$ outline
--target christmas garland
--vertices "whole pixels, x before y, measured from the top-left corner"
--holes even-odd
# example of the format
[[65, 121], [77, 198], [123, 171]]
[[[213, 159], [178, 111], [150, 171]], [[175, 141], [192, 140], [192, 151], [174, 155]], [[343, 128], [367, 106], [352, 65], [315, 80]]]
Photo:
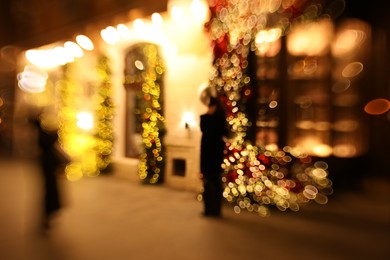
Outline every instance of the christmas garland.
[[112, 122], [114, 115], [114, 107], [112, 99], [112, 94], [111, 71], [109, 65], [107, 56], [101, 56], [98, 61], [96, 69], [101, 82], [94, 97], [95, 104], [97, 104], [95, 111], [95, 122], [97, 131], [95, 135], [96, 141], [94, 149], [97, 155], [97, 166], [100, 171], [106, 170], [110, 164], [113, 145], [113, 126]]
[[299, 210], [301, 204], [314, 200], [322, 205], [328, 202], [327, 196], [332, 193], [332, 183], [328, 178], [328, 171], [326, 162], [313, 162], [309, 156], [301, 151], [288, 147], [273, 151], [267, 150], [263, 147], [256, 147], [246, 138], [247, 130], [252, 124], [248, 118], [246, 108], [246, 104], [251, 92], [251, 79], [247, 73], [248, 65], [248, 56], [254, 47], [254, 37], [259, 31], [269, 27], [278, 27], [283, 32], [287, 31], [291, 20], [299, 18], [303, 20], [315, 16], [312, 6], [308, 0], [299, 6], [272, 6], [272, 1], [228, 0], [212, 0], [210, 4], [211, 15], [206, 27], [211, 39], [214, 54], [213, 69], [209, 84], [216, 89], [218, 96], [225, 105], [227, 113], [227, 118], [232, 136], [226, 145], [224, 162], [222, 166], [224, 170], [223, 180], [225, 185], [223, 195], [227, 201], [235, 204], [234, 209], [237, 214], [244, 209], [265, 216], [270, 215], [269, 206], [274, 205], [280, 210], [290, 209], [294, 211]]
[[163, 116], [162, 103], [162, 96], [160, 83], [165, 69], [165, 65], [162, 59], [159, 55], [157, 47], [152, 44], [147, 44], [144, 48], [144, 53], [147, 60], [147, 65], [145, 70], [142, 74], [142, 78], [140, 81], [142, 85], [143, 101], [141, 107], [142, 140], [144, 145], [144, 152], [140, 155], [139, 172], [139, 178], [146, 183], [154, 184], [163, 182], [162, 177], [165, 163], [164, 156], [164, 152], [162, 138], [165, 132], [165, 120]]
[[58, 87], [60, 100], [59, 117], [60, 122], [59, 127], [59, 141], [62, 147], [72, 160], [65, 167], [65, 172], [68, 179], [74, 181], [80, 179], [85, 175], [90, 176], [97, 176], [108, 167], [110, 163], [113, 144], [113, 130], [112, 121], [114, 110], [112, 99], [111, 73], [109, 69], [108, 61], [106, 57], [100, 57], [96, 67], [96, 71], [100, 80], [100, 85], [96, 86], [92, 98], [94, 119], [94, 128], [93, 132], [80, 129], [77, 124], [78, 107], [80, 103], [80, 99], [83, 95], [83, 88], [75, 77], [78, 73], [80, 64], [75, 62], [68, 64], [63, 67], [63, 79], [58, 82]]

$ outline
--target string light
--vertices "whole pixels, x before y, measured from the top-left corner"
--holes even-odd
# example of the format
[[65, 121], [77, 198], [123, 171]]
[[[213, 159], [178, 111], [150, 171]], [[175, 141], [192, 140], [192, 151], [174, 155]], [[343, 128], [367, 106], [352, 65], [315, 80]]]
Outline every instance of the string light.
[[165, 119], [162, 114], [162, 108], [161, 104], [162, 100], [160, 81], [165, 70], [165, 66], [159, 54], [157, 47], [152, 44], [148, 44], [143, 47], [143, 52], [146, 57], [147, 62], [144, 64], [137, 60], [134, 65], [140, 70], [142, 70], [141, 76], [137, 75], [128, 75], [125, 79], [125, 84], [132, 84], [137, 83], [142, 84], [142, 92], [143, 96], [142, 105], [140, 105], [142, 122], [142, 139], [144, 147], [144, 152], [140, 155], [139, 172], [139, 177], [146, 183], [154, 184], [160, 182], [164, 167], [164, 151], [162, 141], [161, 139], [164, 133], [165, 125]]
[[74, 181], [78, 180], [84, 176], [97, 176], [108, 167], [111, 161], [111, 156], [113, 144], [113, 130], [112, 121], [114, 113], [114, 108], [112, 100], [112, 96], [111, 73], [109, 69], [108, 59], [103, 56], [98, 59], [98, 63], [96, 67], [96, 72], [101, 82], [92, 96], [91, 100], [94, 108], [94, 112], [77, 111], [77, 105], [82, 89], [73, 77], [75, 67], [71, 64], [64, 65], [64, 79], [58, 82], [58, 86], [62, 105], [59, 112], [60, 123], [59, 132], [59, 140], [64, 150], [71, 157], [71, 162], [66, 166], [65, 171], [68, 180]]
[[[331, 182], [328, 178], [326, 163], [318, 164], [313, 164], [311, 158], [296, 148], [286, 147], [282, 150], [276, 149], [268, 150], [264, 147], [254, 146], [246, 137], [247, 130], [252, 124], [246, 115], [245, 104], [251, 93], [251, 80], [247, 73], [249, 52], [255, 50], [256, 45], [268, 41], [274, 41], [281, 37], [289, 25], [286, 20], [290, 21], [298, 17], [288, 12], [293, 6], [276, 5], [276, 1], [266, 1], [269, 5], [264, 2], [244, 0], [240, 1], [230, 0], [220, 1], [216, 0], [210, 8], [212, 15], [206, 26], [212, 40], [214, 55], [213, 69], [210, 79], [210, 86], [216, 89], [219, 97], [224, 102], [227, 112], [227, 118], [232, 136], [226, 144], [224, 161], [222, 165], [224, 172], [223, 180], [225, 185], [223, 196], [227, 201], [235, 204], [234, 211], [239, 214], [243, 209], [265, 216], [270, 215], [269, 206], [274, 205], [280, 210], [284, 211], [288, 209], [295, 211], [299, 210], [301, 204], [313, 201], [323, 204], [327, 202], [327, 196], [333, 192]], [[305, 12], [299, 18], [305, 20]], [[263, 30], [269, 27], [275, 28], [269, 31]], [[273, 21], [284, 21], [278, 23]]]

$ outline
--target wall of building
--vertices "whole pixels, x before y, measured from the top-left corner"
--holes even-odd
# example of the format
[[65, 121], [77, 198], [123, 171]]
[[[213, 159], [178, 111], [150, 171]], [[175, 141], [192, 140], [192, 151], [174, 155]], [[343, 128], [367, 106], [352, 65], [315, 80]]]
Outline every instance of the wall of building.
[[[199, 172], [199, 149], [200, 143], [199, 116], [206, 111], [206, 107], [201, 103], [200, 93], [207, 84], [212, 64], [212, 55], [209, 41], [203, 27], [206, 19], [205, 13], [194, 11], [190, 1], [172, 1], [165, 13], [156, 14], [157, 18], [152, 16], [143, 17], [121, 24], [122, 28], [127, 27], [126, 35], [119, 33], [118, 25], [113, 25], [104, 29], [114, 31], [117, 35], [104, 37], [100, 23], [88, 25], [87, 35], [93, 41], [94, 50], [83, 50], [84, 56], [76, 58], [68, 64], [71, 71], [71, 80], [77, 93], [74, 97], [75, 113], [82, 111], [88, 111], [93, 114], [94, 94], [99, 84], [99, 77], [96, 72], [99, 57], [103, 54], [108, 58], [111, 73], [110, 78], [113, 90], [113, 96], [114, 104], [112, 166], [116, 175], [129, 180], [139, 181], [138, 170], [139, 159], [125, 156], [126, 132], [126, 91], [124, 84], [125, 58], [128, 50], [135, 44], [142, 42], [157, 44], [160, 50], [166, 66], [163, 80], [163, 113], [167, 130], [164, 140], [166, 155], [165, 183], [172, 187], [180, 189], [199, 190], [200, 185]], [[64, 63], [50, 64], [51, 68], [41, 68], [49, 75], [47, 82], [51, 84], [41, 93], [32, 93], [18, 89], [16, 121], [21, 122], [15, 128], [15, 134], [24, 136], [23, 128], [28, 124], [24, 119], [29, 112], [29, 107], [44, 107], [49, 105], [56, 109], [56, 104], [61, 104], [61, 97], [56, 84], [65, 78]], [[33, 133], [27, 133], [22, 139], [15, 139], [15, 153], [29, 153], [24, 149], [26, 142], [30, 143]], [[185, 172], [183, 176], [175, 176], [171, 173], [175, 170], [174, 163], [175, 159], [185, 160]], [[65, 40], [36, 48], [43, 53], [48, 50], [52, 51], [59, 47], [64, 47]], [[27, 52], [22, 52], [19, 59], [20, 65], [18, 70], [23, 71], [30, 62], [27, 58]], [[48, 104], [39, 104], [34, 101], [36, 97], [44, 95], [46, 99], [50, 91], [53, 95]], [[81, 134], [77, 138], [93, 136], [97, 129], [83, 130], [78, 129]], [[69, 150], [75, 146], [80, 148], [81, 144], [68, 145]], [[37, 66], [44, 65], [39, 58]], [[203, 6], [203, 11], [207, 13], [207, 7]], [[54, 108], [51, 112], [58, 113]]]
[[[206, 107], [201, 103], [200, 94], [207, 84], [210, 74], [212, 62], [212, 55], [209, 40], [203, 29], [203, 23], [190, 20], [175, 23], [168, 13], [163, 15], [164, 25], [160, 30], [150, 34], [135, 34], [127, 40], [113, 45], [105, 45], [102, 49], [110, 58], [113, 75], [112, 80], [115, 89], [114, 96], [116, 107], [116, 112], [114, 121], [115, 137], [113, 158], [115, 171], [118, 176], [128, 179], [137, 180], [139, 159], [125, 157], [126, 91], [123, 84], [125, 67], [124, 60], [127, 49], [138, 42], [151, 42], [159, 46], [166, 65], [163, 86], [164, 114], [167, 132], [164, 139], [167, 151], [165, 175], [165, 184], [175, 188], [195, 190], [199, 190], [199, 153], [200, 139], [199, 116], [206, 111]], [[173, 176], [172, 160], [178, 157], [186, 159], [186, 176]], [[190, 127], [185, 127], [186, 122]], [[154, 33], [159, 37], [153, 37]]]

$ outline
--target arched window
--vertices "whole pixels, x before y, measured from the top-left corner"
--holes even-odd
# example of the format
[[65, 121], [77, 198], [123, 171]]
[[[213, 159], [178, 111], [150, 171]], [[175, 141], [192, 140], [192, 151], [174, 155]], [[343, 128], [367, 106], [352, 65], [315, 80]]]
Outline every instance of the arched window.
[[124, 85], [126, 89], [126, 104], [125, 155], [128, 157], [137, 157], [141, 159], [139, 170], [140, 178], [153, 184], [162, 180], [164, 165], [164, 149], [162, 140], [165, 132], [165, 126], [163, 114], [163, 76], [165, 69], [165, 65], [157, 45], [149, 43], [139, 43], [130, 47], [125, 57], [125, 80]]
[[[144, 113], [147, 106], [152, 105], [147, 101], [151, 101], [153, 94], [158, 100], [161, 107], [158, 109], [160, 114], [162, 114], [162, 95], [159, 93], [157, 98], [154, 94], [146, 93], [142, 89], [144, 84], [150, 84], [148, 77], [148, 72], [157, 70], [152, 66], [156, 66], [156, 62], [150, 59], [160, 59], [158, 46], [150, 43], [138, 43], [129, 48], [125, 56], [124, 85], [126, 89], [126, 107], [125, 152], [126, 157], [131, 157], [136, 158], [143, 152], [142, 131], [142, 125]], [[151, 84], [158, 86], [159, 92], [162, 93], [163, 82], [161, 75]]]

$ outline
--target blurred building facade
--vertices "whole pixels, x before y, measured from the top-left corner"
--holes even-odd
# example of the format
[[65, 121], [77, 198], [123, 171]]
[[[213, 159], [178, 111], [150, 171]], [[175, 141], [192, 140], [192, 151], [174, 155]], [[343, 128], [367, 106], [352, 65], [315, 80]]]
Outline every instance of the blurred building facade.
[[[3, 152], [27, 158], [33, 151], [25, 148], [34, 141], [25, 126], [32, 110], [45, 107], [47, 120], [60, 118], [65, 148], [77, 162], [68, 172], [70, 178], [76, 179], [85, 174], [93, 176], [96, 172], [94, 165], [104, 165], [105, 156], [110, 157], [111, 163], [124, 177], [135, 179], [139, 177], [138, 169], [147, 156], [155, 161], [155, 179], [159, 178], [172, 187], [195, 190], [199, 189], [199, 148], [200, 136], [198, 117], [206, 110], [203, 102], [213, 58], [204, 24], [207, 19], [206, 1], [52, 1], [49, 5], [20, 0], [2, 2], [3, 10], [10, 10], [3, 18], [1, 32], [2, 58], [0, 65], [1, 76], [0, 117], [1, 145]], [[253, 126], [248, 134], [259, 146], [300, 146], [315, 157], [327, 158], [332, 176], [342, 180], [369, 174], [386, 176], [389, 136], [389, 112], [368, 115], [363, 108], [373, 99], [389, 99], [388, 39], [389, 25], [380, 6], [371, 6], [364, 12], [347, 1], [331, 1], [325, 6], [337, 13], [334, 20], [326, 19], [294, 27], [288, 35], [265, 42], [259, 39], [256, 50], [251, 56], [250, 64], [255, 93], [249, 104]], [[44, 63], [46, 56], [40, 56], [34, 61], [34, 53], [49, 56], [50, 61], [67, 42], [69, 46], [77, 42], [79, 54], [55, 64]], [[146, 130], [151, 138], [151, 155], [143, 154], [143, 147]], [[79, 35], [87, 35], [92, 44], [91, 48], [76, 40]], [[30, 73], [41, 76], [32, 83], [29, 78]], [[6, 25], [10, 20], [17, 24], [14, 30]], [[161, 157], [167, 163], [159, 165]]]

